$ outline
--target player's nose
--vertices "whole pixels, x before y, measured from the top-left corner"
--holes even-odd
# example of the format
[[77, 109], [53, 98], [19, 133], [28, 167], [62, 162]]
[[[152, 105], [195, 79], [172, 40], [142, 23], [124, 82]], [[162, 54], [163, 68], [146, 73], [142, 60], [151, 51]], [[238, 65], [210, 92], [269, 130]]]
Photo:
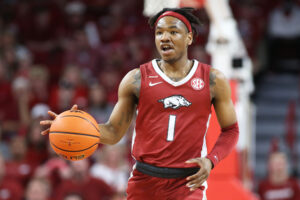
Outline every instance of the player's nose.
[[164, 42], [168, 42], [170, 39], [170, 35], [166, 32], [164, 32], [161, 37], [161, 41]]

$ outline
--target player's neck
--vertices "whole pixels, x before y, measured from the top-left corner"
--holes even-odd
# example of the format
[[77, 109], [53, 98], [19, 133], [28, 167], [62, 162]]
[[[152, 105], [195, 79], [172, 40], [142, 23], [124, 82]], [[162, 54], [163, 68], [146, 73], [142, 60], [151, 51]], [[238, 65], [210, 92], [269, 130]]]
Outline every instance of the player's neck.
[[159, 61], [158, 64], [160, 68], [168, 77], [178, 79], [184, 78], [189, 72], [193, 65], [193, 61], [188, 59], [182, 59], [175, 62], [169, 62], [162, 60]]

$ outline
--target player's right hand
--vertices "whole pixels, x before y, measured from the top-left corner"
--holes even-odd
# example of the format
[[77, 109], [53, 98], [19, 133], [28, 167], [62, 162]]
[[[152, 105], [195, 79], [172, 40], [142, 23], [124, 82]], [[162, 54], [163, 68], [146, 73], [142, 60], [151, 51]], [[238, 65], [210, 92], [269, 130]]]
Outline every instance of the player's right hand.
[[[44, 135], [48, 134], [50, 130], [50, 126], [51, 126], [53, 121], [53, 119], [54, 121], [57, 116], [57, 114], [51, 111], [48, 111], [48, 113], [52, 119], [52, 120], [46, 120], [40, 121], [40, 125], [46, 126], [48, 128], [40, 133], [42, 134], [43, 135]], [[77, 110], [78, 108], [78, 107], [76, 104], [72, 106], [71, 110]]]

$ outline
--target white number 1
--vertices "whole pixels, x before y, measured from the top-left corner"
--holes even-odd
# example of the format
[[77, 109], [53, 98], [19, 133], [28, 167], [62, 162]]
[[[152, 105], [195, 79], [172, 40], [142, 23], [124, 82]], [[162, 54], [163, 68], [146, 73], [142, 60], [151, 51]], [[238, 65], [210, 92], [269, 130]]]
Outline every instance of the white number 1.
[[168, 130], [167, 137], [167, 141], [173, 141], [174, 139], [175, 129], [176, 119], [176, 115], [170, 115], [169, 118]]

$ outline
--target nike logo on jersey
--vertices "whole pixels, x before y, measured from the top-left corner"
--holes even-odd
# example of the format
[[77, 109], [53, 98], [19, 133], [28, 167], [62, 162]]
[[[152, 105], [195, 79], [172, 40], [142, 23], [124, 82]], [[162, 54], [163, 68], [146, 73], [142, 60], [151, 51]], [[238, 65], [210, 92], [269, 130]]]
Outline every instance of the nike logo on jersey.
[[174, 96], [170, 96], [163, 99], [158, 100], [158, 102], [164, 103], [163, 104], [165, 109], [168, 108], [179, 109], [177, 108], [183, 107], [187, 107], [191, 105], [192, 103], [190, 102], [181, 95], [172, 95]]
[[164, 82], [158, 82], [154, 83], [150, 82], [149, 85], [151, 87], [162, 83]]

